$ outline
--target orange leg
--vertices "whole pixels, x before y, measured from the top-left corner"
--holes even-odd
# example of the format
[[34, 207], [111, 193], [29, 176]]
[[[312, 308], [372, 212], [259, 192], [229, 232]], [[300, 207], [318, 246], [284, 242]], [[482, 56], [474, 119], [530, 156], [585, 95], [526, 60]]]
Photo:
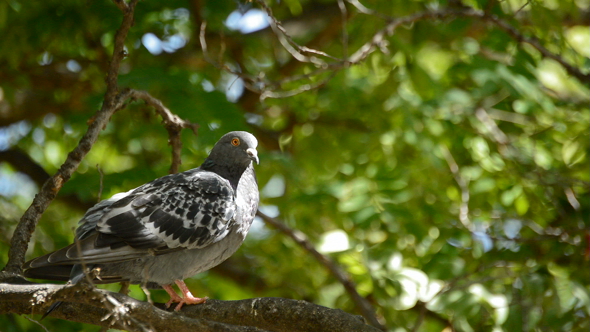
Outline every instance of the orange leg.
[[208, 298], [202, 298], [194, 297], [186, 285], [182, 280], [176, 280], [175, 283], [177, 284], [183, 295], [183, 297], [178, 296], [174, 290], [173, 291], [172, 285], [162, 285], [163, 289], [167, 291], [170, 296], [170, 300], [166, 304], [166, 309], [173, 303], [178, 303], [177, 308], [176, 306], [175, 311], [179, 311], [184, 304], [200, 304], [205, 302]]
[[171, 304], [177, 302], [181, 302], [182, 300], [182, 298], [177, 295], [177, 294], [172, 287], [172, 285], [162, 285], [163, 289], [170, 295], [170, 300], [165, 304], [166, 308], [169, 308]]

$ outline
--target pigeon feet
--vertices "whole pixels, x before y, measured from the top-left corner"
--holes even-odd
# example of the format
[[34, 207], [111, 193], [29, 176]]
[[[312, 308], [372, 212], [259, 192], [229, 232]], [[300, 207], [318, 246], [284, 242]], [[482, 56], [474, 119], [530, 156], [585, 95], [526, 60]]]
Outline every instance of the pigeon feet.
[[165, 304], [166, 308], [169, 308], [172, 303], [178, 303], [174, 311], [179, 311], [184, 304], [201, 304], [206, 302], [207, 298], [202, 298], [194, 297], [186, 285], [182, 280], [176, 280], [175, 283], [177, 284], [183, 295], [183, 297], [181, 297], [173, 290], [172, 285], [164, 285], [162, 286], [167, 292], [170, 296], [170, 300]]

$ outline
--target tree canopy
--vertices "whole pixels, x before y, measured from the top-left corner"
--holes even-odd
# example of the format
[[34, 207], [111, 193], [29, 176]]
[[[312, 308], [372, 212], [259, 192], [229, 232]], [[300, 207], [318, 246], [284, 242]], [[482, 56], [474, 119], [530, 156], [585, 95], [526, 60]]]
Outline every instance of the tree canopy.
[[[260, 164], [256, 167], [261, 195], [260, 214], [241, 249], [223, 265], [187, 280], [195, 295], [224, 301], [272, 297], [305, 301], [363, 316], [369, 326], [394, 331], [587, 331], [590, 327], [590, 161], [590, 2], [586, 0], [388, 0], [182, 1], [31, 1], [11, 0], [0, 3], [0, 237], [0, 267], [20, 273], [13, 235], [19, 221], [33, 231], [26, 256], [27, 260], [72, 243], [77, 221], [94, 203], [167, 174], [199, 166], [218, 137], [231, 130], [246, 130], [258, 137]], [[33, 304], [6, 305], [15, 298], [0, 291], [2, 331], [44, 331]], [[99, 330], [75, 319], [66, 311], [59, 319], [50, 317], [41, 322], [49, 331]], [[141, 301], [149, 300], [140, 287], [131, 285], [130, 296]], [[165, 291], [150, 291], [149, 301], [165, 302]], [[204, 310], [203, 320], [219, 321]], [[117, 284], [99, 287], [117, 292]], [[271, 331], [270, 327], [244, 324]]]

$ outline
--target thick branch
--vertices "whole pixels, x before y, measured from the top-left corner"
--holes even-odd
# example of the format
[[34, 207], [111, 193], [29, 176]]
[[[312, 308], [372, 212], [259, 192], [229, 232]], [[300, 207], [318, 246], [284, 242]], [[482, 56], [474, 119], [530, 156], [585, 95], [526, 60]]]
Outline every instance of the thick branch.
[[[273, 331], [277, 332], [332, 331], [360, 331], [375, 332], [379, 330], [365, 324], [360, 316], [353, 316], [340, 310], [327, 308], [303, 301], [277, 298], [262, 298], [234, 301], [208, 300], [205, 304], [185, 306], [180, 313], [162, 310], [163, 304], [152, 305], [148, 303], [136, 300], [125, 295], [94, 288], [87, 285], [64, 286], [49, 284], [17, 285], [11, 284], [0, 284], [0, 314], [38, 314], [44, 312], [53, 300], [64, 300], [72, 302], [64, 304], [51, 313], [52, 317], [109, 327], [131, 330], [174, 331]], [[108, 304], [96, 299], [109, 298]], [[106, 315], [116, 319], [102, 320]]]
[[48, 284], [22, 285], [0, 284], [0, 313], [33, 314], [43, 313], [54, 300], [72, 301], [69, 303], [65, 303], [56, 310], [51, 313], [52, 317], [78, 322], [97, 325], [109, 328], [115, 328], [134, 331], [169, 331], [173, 332], [184, 331], [217, 331], [238, 332], [261, 331], [257, 328], [234, 326], [204, 319], [196, 319], [161, 310], [146, 302], [139, 301], [125, 295], [94, 288], [88, 285], [79, 284], [74, 286], [64, 286]]
[[298, 244], [306, 250], [319, 262], [327, 268], [330, 272], [344, 287], [349, 294], [359, 310], [362, 314], [369, 322], [372, 325], [382, 330], [386, 330], [386, 327], [379, 320], [373, 307], [368, 300], [363, 297], [357, 292], [355, 283], [341, 268], [328, 257], [318, 252], [312, 244], [303, 233], [292, 229], [285, 224], [258, 211], [257, 215], [263, 219], [267, 223], [276, 228], [293, 239]]
[[364, 319], [360, 316], [353, 316], [341, 310], [328, 308], [304, 301], [280, 298], [257, 298], [235, 301], [229, 301], [209, 300], [205, 305], [189, 306], [182, 312], [193, 317], [201, 317], [230, 324], [253, 326], [279, 332], [283, 331], [288, 332], [327, 331], [367, 331], [378, 332], [379, 330], [364, 323]]
[[40, 191], [35, 197], [31, 205], [23, 215], [12, 236], [11, 245], [8, 256], [8, 263], [3, 272], [5, 277], [23, 272], [21, 267], [24, 262], [29, 240], [41, 216], [65, 183], [77, 169], [81, 161], [86, 155], [96, 141], [100, 132], [106, 125], [113, 113], [124, 105], [122, 96], [117, 94], [117, 77], [120, 63], [125, 56], [124, 43], [127, 34], [133, 23], [133, 13], [138, 0], [132, 0], [126, 7], [122, 24], [116, 34], [114, 52], [107, 78], [107, 89], [102, 107], [96, 114], [86, 133], [73, 151], [69, 153], [67, 159], [57, 172], [43, 186]]

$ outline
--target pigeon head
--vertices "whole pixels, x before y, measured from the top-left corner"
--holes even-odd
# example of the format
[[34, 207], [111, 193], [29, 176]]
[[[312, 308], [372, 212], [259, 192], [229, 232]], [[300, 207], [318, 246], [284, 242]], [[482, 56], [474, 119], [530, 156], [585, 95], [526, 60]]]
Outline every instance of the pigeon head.
[[214, 146], [209, 155], [201, 167], [203, 169], [212, 171], [229, 180], [233, 185], [234, 180], [239, 179], [246, 168], [250, 166], [252, 161], [258, 163], [259, 161], [256, 148], [258, 144], [257, 139], [250, 133], [243, 131], [233, 131], [223, 135]]

